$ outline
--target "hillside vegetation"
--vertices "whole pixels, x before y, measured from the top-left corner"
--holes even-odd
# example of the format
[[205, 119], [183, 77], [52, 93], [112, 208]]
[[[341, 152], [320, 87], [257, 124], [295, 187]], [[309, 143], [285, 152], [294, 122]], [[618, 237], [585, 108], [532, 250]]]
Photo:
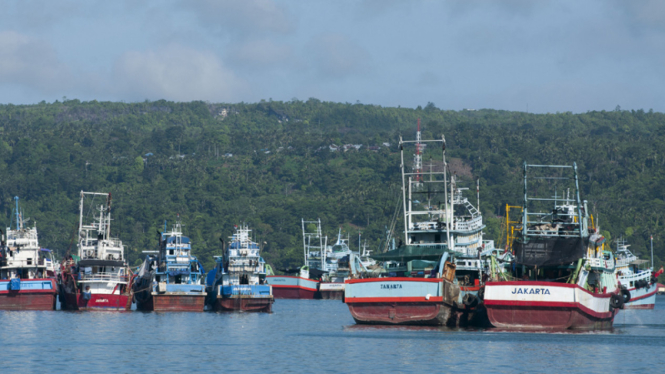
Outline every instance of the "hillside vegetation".
[[59, 256], [76, 249], [75, 236], [78, 214], [79, 191], [107, 191], [113, 194], [113, 234], [124, 240], [131, 265], [140, 261], [142, 250], [156, 250], [157, 232], [180, 216], [196, 253], [209, 269], [220, 249], [219, 238], [231, 236], [233, 225], [246, 221], [263, 247], [263, 257], [277, 268], [303, 262], [300, 220], [321, 218], [327, 235], [334, 236], [339, 226], [350, 235], [352, 247], [357, 247], [359, 229], [374, 251], [383, 239], [400, 192], [398, 136], [414, 139], [416, 119], [421, 118], [424, 138], [446, 136], [448, 158], [462, 185], [473, 187], [479, 177], [481, 206], [488, 226], [485, 234], [502, 244], [501, 220], [507, 203], [519, 205], [522, 198], [522, 162], [546, 164], [578, 163], [582, 193], [605, 235], [613, 241], [622, 234], [632, 245], [633, 251], [648, 258], [649, 235], [653, 235], [657, 266], [665, 256], [662, 227], [665, 216], [665, 114], [639, 111], [538, 114], [489, 110], [455, 112], [439, 110], [432, 104], [414, 109], [295, 99], [289, 102], [264, 102], [253, 104], [176, 103], [163, 101], [138, 103], [81, 102], [77, 100], [21, 106], [0, 105], [0, 215], [8, 226], [14, 197], [19, 195], [27, 217], [37, 222], [41, 246], [55, 249]]

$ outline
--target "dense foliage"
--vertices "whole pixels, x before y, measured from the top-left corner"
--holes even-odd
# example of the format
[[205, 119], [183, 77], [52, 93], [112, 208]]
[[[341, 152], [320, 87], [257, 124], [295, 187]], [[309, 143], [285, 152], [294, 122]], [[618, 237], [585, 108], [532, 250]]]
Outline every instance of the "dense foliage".
[[[253, 104], [176, 103], [163, 101], [138, 103], [81, 102], [77, 100], [24, 106], [0, 105], [0, 210], [8, 226], [14, 197], [19, 196], [27, 216], [37, 221], [42, 246], [55, 249], [60, 256], [71, 250], [74, 254], [79, 191], [107, 191], [113, 193], [113, 235], [123, 239], [132, 265], [140, 261], [142, 250], [154, 250], [165, 220], [173, 222], [179, 213], [187, 234], [194, 240], [194, 251], [209, 268], [220, 247], [218, 238], [230, 236], [234, 224], [247, 222], [263, 248], [264, 259], [278, 267], [302, 263], [300, 220], [321, 218], [327, 235], [334, 236], [339, 226], [350, 234], [352, 247], [356, 247], [358, 229], [374, 250], [383, 239], [400, 192], [398, 137], [413, 138], [416, 120], [422, 118], [424, 139], [445, 134], [449, 161], [464, 184], [471, 186], [480, 178], [482, 208], [488, 227], [485, 233], [502, 244], [501, 220], [507, 203], [519, 205], [522, 198], [522, 162], [562, 164], [578, 161], [582, 193], [608, 239], [625, 236], [635, 252], [648, 259], [648, 237], [653, 234], [657, 267], [665, 256], [662, 225], [665, 220], [665, 114], [639, 111], [538, 114], [489, 110], [455, 112], [440, 110], [430, 103], [424, 108], [385, 108], [380, 106], [295, 100], [288, 102], [264, 102]], [[363, 144], [359, 149], [330, 151], [332, 145]]]

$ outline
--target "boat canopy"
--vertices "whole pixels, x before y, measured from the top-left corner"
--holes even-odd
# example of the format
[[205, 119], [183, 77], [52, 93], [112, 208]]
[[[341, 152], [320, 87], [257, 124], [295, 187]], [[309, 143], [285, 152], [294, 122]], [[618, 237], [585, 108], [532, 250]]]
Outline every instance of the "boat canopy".
[[586, 253], [589, 241], [589, 238], [541, 237], [532, 237], [525, 243], [522, 242], [522, 237], [515, 239], [513, 246], [518, 264], [522, 264], [528, 266], [545, 266], [569, 264], [583, 258]]

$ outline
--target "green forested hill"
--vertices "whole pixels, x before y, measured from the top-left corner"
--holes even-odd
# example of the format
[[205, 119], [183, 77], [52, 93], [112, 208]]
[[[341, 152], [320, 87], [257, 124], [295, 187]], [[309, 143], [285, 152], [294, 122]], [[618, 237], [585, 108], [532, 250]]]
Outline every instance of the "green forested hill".
[[[500, 223], [506, 203], [521, 204], [523, 160], [533, 163], [579, 163], [582, 192], [608, 238], [627, 237], [635, 252], [647, 256], [649, 235], [653, 234], [656, 256], [665, 259], [663, 224], [665, 217], [665, 114], [639, 111], [539, 114], [486, 110], [456, 112], [439, 110], [432, 104], [416, 109], [295, 100], [288, 102], [264, 102], [253, 104], [176, 103], [163, 101], [126, 104], [67, 100], [50, 104], [0, 106], [0, 213], [5, 226], [9, 224], [13, 196], [19, 195], [27, 216], [37, 221], [41, 244], [64, 254], [70, 246], [77, 223], [79, 191], [110, 191], [113, 195], [113, 235], [123, 239], [132, 265], [140, 258], [140, 251], [156, 249], [158, 231], [179, 212], [185, 225], [185, 233], [194, 239], [194, 252], [210, 267], [212, 256], [220, 251], [219, 236], [229, 237], [234, 224], [247, 221], [264, 247], [264, 259], [276, 266], [296, 265], [302, 261], [301, 219], [321, 218], [327, 233], [332, 236], [341, 225], [350, 235], [355, 246], [358, 229], [371, 247], [377, 246], [393, 213], [399, 191], [399, 153], [396, 145], [399, 134], [413, 139], [417, 119], [422, 118], [424, 139], [445, 134], [449, 161], [464, 183], [471, 185], [480, 178], [482, 209], [488, 225], [487, 234], [500, 242]], [[332, 145], [363, 144], [360, 149], [330, 151]]]

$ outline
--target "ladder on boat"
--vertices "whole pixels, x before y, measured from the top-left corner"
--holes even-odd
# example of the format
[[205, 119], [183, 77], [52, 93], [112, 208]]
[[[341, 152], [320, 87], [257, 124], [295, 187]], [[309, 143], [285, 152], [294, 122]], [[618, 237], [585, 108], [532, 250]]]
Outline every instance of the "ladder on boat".
[[467, 200], [469, 199], [465, 199], [464, 198], [463, 203], [466, 208], [471, 214], [472, 218], [476, 218], [476, 217], [480, 216], [480, 212]]

